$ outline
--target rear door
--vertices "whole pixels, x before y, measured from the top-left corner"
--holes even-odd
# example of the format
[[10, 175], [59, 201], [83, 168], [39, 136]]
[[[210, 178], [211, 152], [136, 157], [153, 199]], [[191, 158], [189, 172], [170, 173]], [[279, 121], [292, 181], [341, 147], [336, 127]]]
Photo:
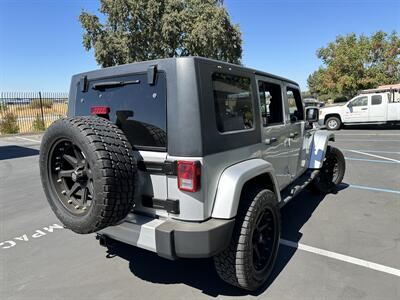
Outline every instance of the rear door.
[[302, 174], [306, 168], [306, 152], [303, 148], [304, 132], [304, 107], [301, 99], [301, 95], [298, 86], [290, 84], [286, 84], [285, 87], [285, 96], [289, 111], [288, 110], [289, 116], [288, 124], [289, 132], [288, 136], [289, 138], [289, 153], [288, 157], [290, 173], [291, 173], [292, 180]]
[[371, 99], [369, 107], [369, 121], [372, 122], [386, 121], [387, 104], [384, 100], [384, 95], [380, 94], [375, 94], [377, 95], [371, 95]]
[[275, 170], [277, 179], [280, 189], [282, 189], [290, 183], [290, 173], [288, 161], [289, 134], [288, 129], [285, 123], [284, 114], [283, 96], [282, 91], [283, 87], [280, 81], [265, 77], [257, 76], [258, 95], [260, 105], [261, 117], [261, 131], [263, 147], [262, 148], [262, 157], [264, 159], [272, 164]]
[[104, 78], [96, 78], [88, 81], [86, 90], [78, 86], [77, 96], [78, 100], [75, 105], [75, 116], [90, 115], [92, 107], [107, 107], [109, 111], [108, 117], [111, 122], [115, 123], [120, 127], [135, 150], [134, 154], [138, 160], [139, 178], [139, 194], [142, 200], [135, 203], [137, 209], [159, 214], [166, 214], [166, 210], [157, 210], [153, 204], [153, 199], [166, 200], [167, 196], [167, 176], [163, 172], [163, 166], [167, 156], [167, 112], [166, 73], [157, 71], [155, 84], [149, 85], [146, 73], [123, 75]]

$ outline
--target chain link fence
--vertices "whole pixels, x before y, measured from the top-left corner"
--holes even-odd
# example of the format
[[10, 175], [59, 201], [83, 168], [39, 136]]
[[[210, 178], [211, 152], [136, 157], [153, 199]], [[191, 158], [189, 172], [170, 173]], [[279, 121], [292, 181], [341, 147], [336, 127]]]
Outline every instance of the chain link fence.
[[0, 135], [10, 134], [38, 132], [43, 131], [54, 121], [66, 115], [68, 104], [68, 93], [34, 92], [0, 92]]

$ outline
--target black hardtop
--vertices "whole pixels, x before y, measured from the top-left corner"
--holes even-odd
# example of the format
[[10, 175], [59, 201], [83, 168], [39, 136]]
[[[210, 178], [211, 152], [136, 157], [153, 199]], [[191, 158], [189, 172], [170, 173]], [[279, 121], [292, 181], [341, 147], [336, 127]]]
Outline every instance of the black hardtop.
[[[136, 104], [136, 111], [135, 120], [144, 115], [143, 122], [152, 120], [151, 125], [156, 125], [164, 130], [164, 135], [167, 141], [165, 150], [172, 156], [200, 157], [220, 152], [255, 144], [261, 142], [261, 131], [259, 119], [260, 111], [258, 105], [254, 105], [254, 127], [250, 130], [242, 130], [220, 133], [217, 128], [212, 81], [212, 74], [221, 72], [242, 76], [251, 77], [252, 91], [257, 89], [255, 77], [260, 76], [266, 77], [297, 86], [298, 84], [288, 79], [242, 66], [201, 57], [181, 57], [152, 60], [122, 65], [77, 74], [72, 77], [69, 98], [68, 115], [72, 117], [80, 115], [88, 115], [91, 104], [103, 105], [108, 97], [88, 99], [90, 93], [81, 90], [87, 80], [92, 92], [94, 82], [105, 82], [136, 81], [144, 83], [140, 90], [127, 92], [136, 85], [130, 84], [117, 92], [129, 94], [108, 100], [112, 110], [125, 110], [131, 107], [130, 101], [141, 99], [151, 99], [151, 95], [155, 93], [165, 106], [163, 118], [161, 118], [162, 109], [157, 116], [150, 106]], [[156, 64], [157, 78], [161, 78], [151, 85], [148, 80], [150, 72]], [[256, 93], [252, 93], [253, 104], [257, 103]], [[114, 113], [110, 118], [115, 119]], [[138, 139], [132, 138], [133, 143]], [[139, 97], [137, 93], [143, 93]], [[127, 130], [127, 135], [131, 131]]]
[[229, 68], [234, 68], [237, 70], [239, 69], [253, 74], [272, 78], [290, 83], [299, 86], [296, 82], [286, 78], [276, 75], [240, 65], [230, 63], [208, 58], [197, 56], [191, 56], [187, 57], [177, 57], [158, 59], [146, 61], [132, 63], [110, 67], [79, 73], [73, 76], [88, 76], [88, 79], [92, 78], [105, 77], [110, 77], [122, 74], [132, 73], [139, 72], [146, 72], [148, 67], [154, 65], [158, 65], [162, 69], [168, 66], [172, 66], [176, 64], [180, 60], [191, 60], [195, 63], [212, 63], [223, 66]]

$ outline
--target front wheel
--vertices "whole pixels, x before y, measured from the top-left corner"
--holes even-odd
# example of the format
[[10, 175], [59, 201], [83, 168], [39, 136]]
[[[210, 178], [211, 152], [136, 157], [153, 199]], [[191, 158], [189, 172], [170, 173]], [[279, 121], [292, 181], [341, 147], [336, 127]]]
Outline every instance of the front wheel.
[[251, 291], [256, 290], [264, 284], [273, 269], [279, 246], [281, 227], [279, 207], [275, 195], [272, 191], [268, 190], [255, 189], [250, 192], [246, 193], [241, 202], [236, 219], [235, 227], [231, 242], [228, 248], [213, 258], [217, 273], [221, 279], [230, 284]]
[[328, 146], [323, 164], [319, 174], [313, 181], [311, 184], [312, 191], [313, 190], [320, 193], [326, 194], [334, 191], [337, 187], [342, 181], [344, 176], [346, 167], [345, 160], [343, 153], [338, 149], [332, 146]]
[[326, 120], [325, 124], [327, 129], [330, 130], [339, 130], [341, 126], [341, 122], [339, 118], [335, 117], [330, 117]]

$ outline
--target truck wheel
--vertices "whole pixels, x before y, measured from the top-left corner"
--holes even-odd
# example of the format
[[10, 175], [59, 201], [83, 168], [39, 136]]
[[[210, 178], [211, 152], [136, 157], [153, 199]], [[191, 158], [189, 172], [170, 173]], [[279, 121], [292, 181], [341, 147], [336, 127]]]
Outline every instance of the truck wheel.
[[103, 118], [95, 117], [78, 117], [76, 118], [64, 118], [56, 121], [48, 128], [43, 137], [40, 152], [40, 171], [43, 188], [51, 208], [62, 223], [68, 228], [75, 232], [83, 234], [94, 232], [116, 223], [125, 217], [132, 208], [137, 177], [136, 161], [132, 155], [132, 148], [121, 130], [115, 125]]
[[335, 117], [330, 117], [326, 120], [325, 124], [327, 129], [330, 130], [339, 130], [341, 126], [341, 122], [339, 118]]
[[324, 161], [320, 172], [316, 178], [312, 181], [311, 186], [312, 190], [319, 193], [326, 194], [334, 191], [337, 187], [342, 181], [345, 173], [346, 164], [345, 163], [345, 159], [342, 152], [338, 149], [332, 146], [328, 146]]
[[280, 215], [279, 207], [274, 193], [269, 190], [264, 190], [256, 189], [244, 196], [241, 202], [236, 219], [232, 238], [229, 247], [214, 257], [214, 262], [217, 272], [221, 279], [230, 284], [248, 290], [252, 291], [257, 289], [265, 283], [273, 268], [278, 251], [281, 228]]

